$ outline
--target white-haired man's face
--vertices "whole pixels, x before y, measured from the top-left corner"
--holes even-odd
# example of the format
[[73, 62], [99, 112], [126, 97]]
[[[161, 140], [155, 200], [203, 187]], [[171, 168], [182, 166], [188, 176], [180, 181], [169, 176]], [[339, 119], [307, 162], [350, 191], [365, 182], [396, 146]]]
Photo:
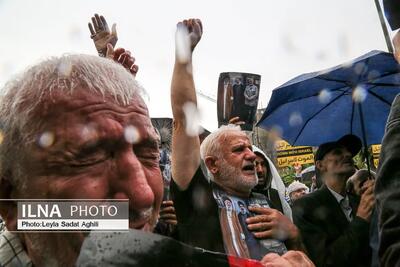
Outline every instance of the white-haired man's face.
[[234, 132], [228, 132], [225, 136], [220, 138], [219, 143], [221, 153], [216, 159], [214, 172], [212, 168], [211, 171], [214, 176], [214, 181], [227, 191], [234, 194], [244, 195], [248, 195], [251, 189], [256, 186], [258, 181], [254, 163], [256, 156], [253, 152], [249, 138], [242, 132], [236, 131]]
[[[162, 180], [158, 162], [159, 161], [158, 138], [151, 124], [146, 105], [140, 98], [132, 100], [131, 104], [124, 106], [117, 104], [113, 97], [103, 97], [82, 87], [77, 89], [70, 95], [53, 95], [53, 99], [46, 102], [37, 113], [43, 120], [38, 137], [39, 142], [31, 144], [26, 152], [29, 157], [23, 157], [23, 171], [29, 179], [25, 179], [25, 185], [21, 188], [12, 188], [12, 198], [36, 199], [129, 199], [129, 227], [146, 231], [152, 231], [157, 219], [162, 198]], [[84, 236], [74, 237], [73, 242], [68, 243], [69, 238], [57, 238], [57, 234], [49, 234], [42, 245], [51, 254], [50, 248], [54, 247], [53, 256], [57, 258], [56, 253], [62, 252], [62, 258], [78, 256], [73, 254], [78, 252]], [[24, 241], [30, 253], [30, 257], [40, 263], [40, 238], [30, 238], [29, 234], [24, 234]], [[10, 230], [15, 230], [15, 224], [9, 222], [8, 226]], [[28, 246], [35, 243], [34, 248]], [[58, 234], [71, 237], [66, 234]]]
[[292, 192], [291, 191], [289, 198], [290, 196], [291, 201], [294, 201], [302, 197], [307, 194], [307, 189], [305, 188], [300, 188], [296, 190]]

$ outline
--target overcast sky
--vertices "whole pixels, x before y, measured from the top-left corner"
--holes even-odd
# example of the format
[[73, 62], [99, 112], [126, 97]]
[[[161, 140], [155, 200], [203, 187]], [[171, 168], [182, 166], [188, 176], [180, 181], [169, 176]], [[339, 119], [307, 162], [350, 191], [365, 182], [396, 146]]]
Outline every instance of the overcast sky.
[[[375, 49], [387, 51], [386, 46], [373, 0], [337, 0], [333, 1], [319, 0], [249, 0], [245, 1], [233, 0], [141, 0], [114, 1], [98, 0], [70, 0], [66, 1], [44, 0], [0, 0], [0, 38], [1, 42], [0, 57], [0, 87], [13, 75], [44, 58], [65, 53], [83, 53], [96, 54], [87, 26], [90, 17], [96, 12], [105, 16], [109, 24], [116, 22], [119, 36], [118, 47], [123, 47], [132, 51], [140, 68], [137, 78], [146, 89], [150, 97], [149, 109], [152, 116], [157, 117], [171, 116], [169, 94], [171, 77], [174, 59], [174, 35], [176, 23], [183, 19], [193, 17], [202, 19], [204, 28], [203, 37], [195, 52], [194, 61], [194, 71], [197, 90], [216, 98], [218, 76], [220, 72], [234, 71], [261, 74], [261, 93], [259, 107], [265, 107], [273, 89], [299, 74], [324, 69], [349, 60]], [[199, 96], [203, 119], [203, 125], [210, 130], [216, 129], [216, 104]]]

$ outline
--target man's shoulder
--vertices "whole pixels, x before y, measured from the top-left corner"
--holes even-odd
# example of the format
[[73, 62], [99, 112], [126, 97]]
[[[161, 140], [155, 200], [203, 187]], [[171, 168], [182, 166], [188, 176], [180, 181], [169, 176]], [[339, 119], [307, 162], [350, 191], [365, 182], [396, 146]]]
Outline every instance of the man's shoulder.
[[175, 193], [182, 193], [190, 191], [192, 191], [200, 186], [205, 187], [207, 187], [211, 185], [209, 180], [208, 180], [206, 176], [205, 171], [201, 165], [200, 164], [193, 176], [187, 188], [183, 190], [179, 188], [179, 187], [175, 182], [174, 178], [171, 179], [170, 190]]
[[322, 188], [315, 191], [305, 195], [299, 199], [294, 202], [294, 205], [314, 205], [316, 202], [324, 200], [326, 197], [326, 191]]
[[32, 263], [21, 242], [18, 236], [6, 230], [0, 234], [0, 266], [32, 266]]
[[325, 209], [326, 206], [329, 206], [329, 202], [327, 198], [330, 196], [326, 195], [330, 193], [325, 190], [325, 189], [322, 188], [310, 193], [295, 201], [294, 202], [292, 207], [293, 215], [298, 216], [303, 216], [307, 214], [314, 214], [314, 216], [317, 210]]

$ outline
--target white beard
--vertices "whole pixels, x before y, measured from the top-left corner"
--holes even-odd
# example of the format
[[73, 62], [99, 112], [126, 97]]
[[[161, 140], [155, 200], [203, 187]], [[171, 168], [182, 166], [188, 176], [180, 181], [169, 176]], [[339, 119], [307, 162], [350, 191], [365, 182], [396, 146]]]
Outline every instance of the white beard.
[[231, 165], [224, 159], [222, 159], [221, 166], [221, 171], [217, 180], [215, 181], [218, 183], [223, 187], [236, 188], [240, 189], [240, 191], [251, 191], [258, 183], [258, 179], [256, 174], [255, 173], [254, 179], [251, 179], [243, 177], [241, 173], [241, 169], [236, 168]]

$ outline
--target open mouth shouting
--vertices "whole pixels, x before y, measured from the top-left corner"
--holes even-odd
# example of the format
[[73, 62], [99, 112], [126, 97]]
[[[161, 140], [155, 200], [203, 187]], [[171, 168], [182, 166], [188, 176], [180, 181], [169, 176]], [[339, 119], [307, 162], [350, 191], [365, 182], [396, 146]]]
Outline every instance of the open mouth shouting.
[[254, 175], [255, 173], [255, 167], [254, 163], [250, 162], [246, 162], [243, 164], [242, 171], [243, 173], [247, 175]]

